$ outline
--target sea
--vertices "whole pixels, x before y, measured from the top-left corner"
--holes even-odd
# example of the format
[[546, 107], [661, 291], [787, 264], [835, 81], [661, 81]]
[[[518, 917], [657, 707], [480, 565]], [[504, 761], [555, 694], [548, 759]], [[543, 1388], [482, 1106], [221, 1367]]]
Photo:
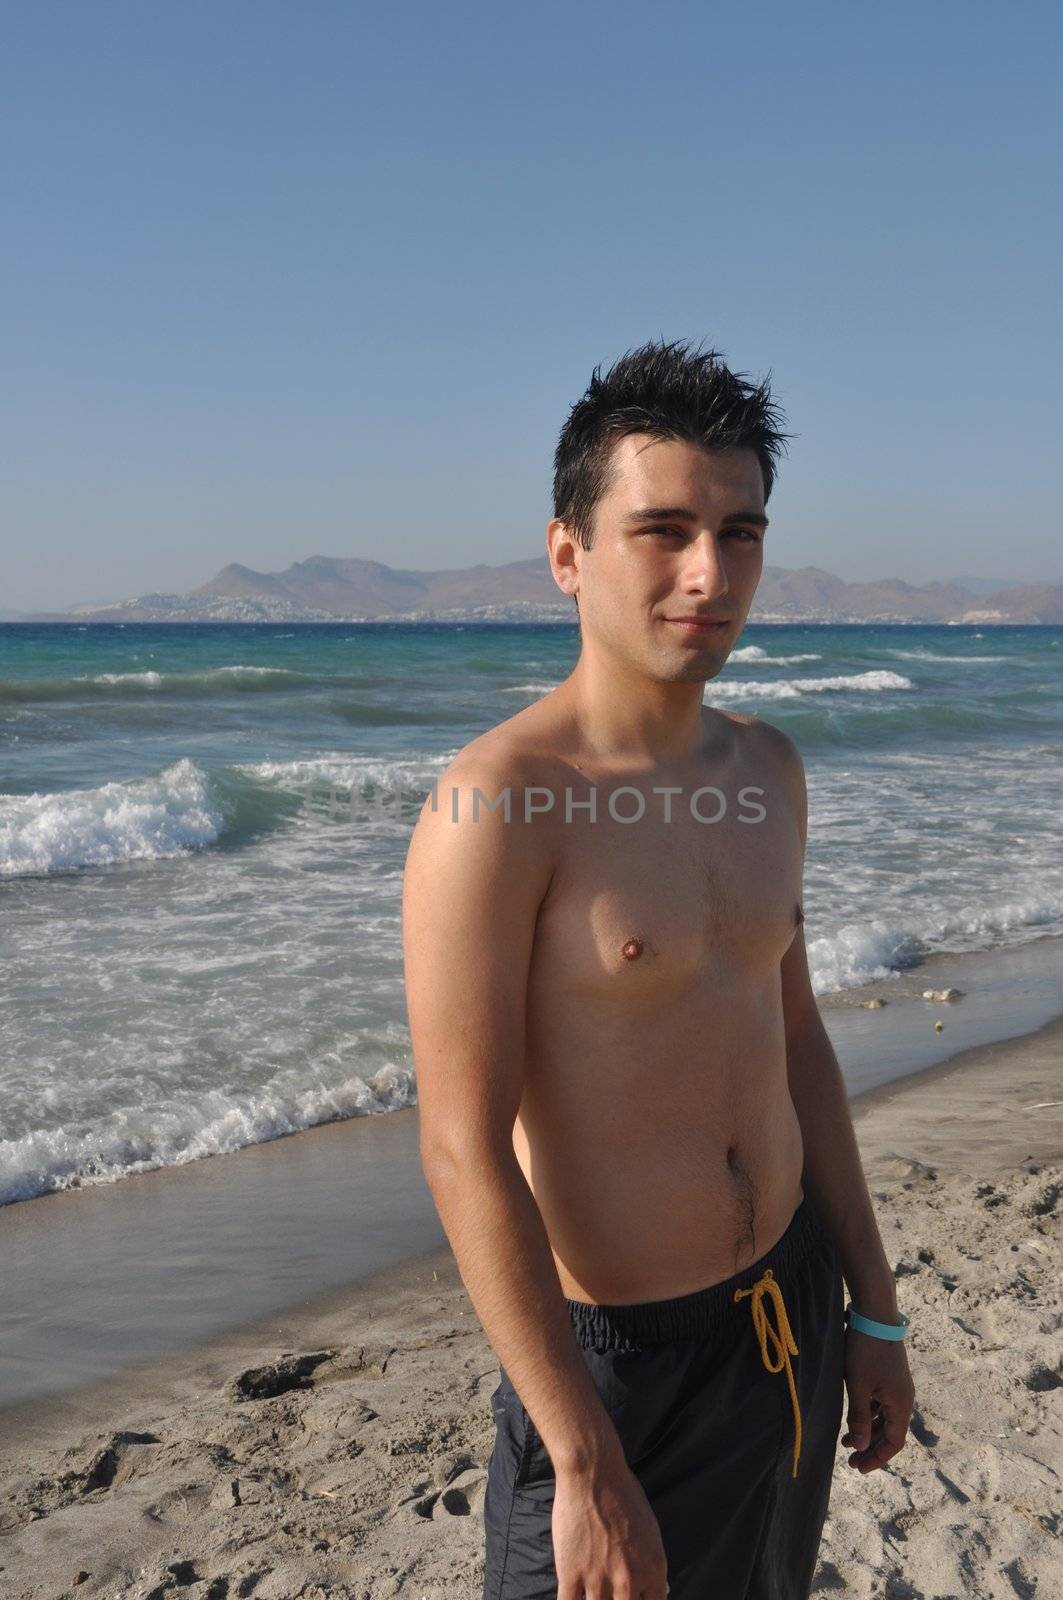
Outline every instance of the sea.
[[[0, 1205], [194, 1161], [340, 1119], [392, 1112], [417, 1100], [401, 973], [401, 879], [410, 829], [432, 784], [461, 745], [559, 684], [578, 659], [574, 625], [436, 624], [61, 625], [0, 624]], [[917, 967], [934, 953], [1008, 948], [1063, 933], [1060, 779], [1063, 751], [1063, 629], [1043, 626], [749, 626], [705, 700], [767, 718], [794, 738], [806, 762], [810, 816], [804, 903], [810, 966], [817, 995], [828, 996]]]

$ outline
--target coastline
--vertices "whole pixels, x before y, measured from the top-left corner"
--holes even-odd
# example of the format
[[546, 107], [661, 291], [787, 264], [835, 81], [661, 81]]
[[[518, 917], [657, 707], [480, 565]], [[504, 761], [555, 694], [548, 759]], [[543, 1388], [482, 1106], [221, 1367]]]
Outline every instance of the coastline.
[[[448, 1247], [420, 1169], [416, 1106], [328, 1123], [218, 1156], [0, 1207], [0, 1251], [7, 1289], [0, 1308], [0, 1410], [94, 1383], [147, 1362], [165, 1360], [273, 1316], [292, 1315]], [[855, 1115], [868, 1089], [896, 1087], [996, 1038], [1026, 1034], [1056, 1014], [1063, 989], [1063, 938], [1047, 938], [1009, 949], [929, 957], [918, 969], [820, 1000], [824, 1021], [842, 1065]], [[965, 991], [957, 1003], [932, 1004], [921, 999], [923, 988], [954, 986]], [[885, 1000], [883, 1009], [865, 1009], [867, 999]]]
[[[475, 1596], [479, 1582], [482, 1492], [492, 1430], [489, 1400], [499, 1369], [445, 1245], [305, 1305], [226, 1332], [208, 1343], [73, 1391], [1, 1411], [0, 1568], [14, 1600], [55, 1600], [58, 1595], [141, 1597], [181, 1585], [197, 1596], [311, 1597]], [[1063, 1462], [1058, 1330], [1063, 1325], [1059, 1233], [1063, 1179], [1063, 1017], [1021, 1037], [981, 1045], [853, 1101], [854, 1122], [903, 1307], [912, 1318], [911, 1352], [919, 1396], [912, 1437], [893, 1467], [862, 1480], [840, 1456], [816, 1592], [907, 1593], [1047, 1593], [1063, 1511], [1058, 1488]]]

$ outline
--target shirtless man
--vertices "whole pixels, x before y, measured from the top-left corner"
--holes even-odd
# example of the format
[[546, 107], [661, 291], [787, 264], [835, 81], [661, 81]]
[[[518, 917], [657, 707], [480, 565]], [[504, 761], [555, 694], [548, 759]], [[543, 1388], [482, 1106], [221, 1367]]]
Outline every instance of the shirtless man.
[[[790, 739], [767, 722], [706, 707], [702, 696], [738, 640], [762, 571], [765, 513], [782, 436], [768, 391], [731, 373], [716, 353], [657, 343], [625, 356], [574, 406], [558, 444], [548, 550], [553, 579], [578, 605], [582, 652], [560, 687], [464, 747], [426, 801], [411, 842], [403, 897], [407, 995], [417, 1075], [422, 1165], [463, 1280], [503, 1370], [492, 1403], [497, 1429], [486, 1489], [486, 1600], [795, 1600], [809, 1592], [828, 1499], [845, 1388], [850, 1467], [879, 1469], [903, 1446], [914, 1400], [893, 1284], [861, 1168], [841, 1074], [810, 989], [801, 921], [806, 805], [802, 763]], [[856, 1315], [846, 1326], [842, 1275]]]

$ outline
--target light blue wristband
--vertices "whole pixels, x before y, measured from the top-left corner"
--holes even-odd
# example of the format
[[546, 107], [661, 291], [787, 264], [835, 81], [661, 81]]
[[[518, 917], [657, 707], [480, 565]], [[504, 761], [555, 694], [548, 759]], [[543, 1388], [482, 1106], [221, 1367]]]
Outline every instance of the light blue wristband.
[[849, 1327], [873, 1337], [889, 1341], [899, 1341], [904, 1339], [909, 1327], [909, 1319], [904, 1313], [898, 1313], [900, 1320], [897, 1324], [879, 1322], [861, 1315], [850, 1304], [846, 1310], [845, 1316]]

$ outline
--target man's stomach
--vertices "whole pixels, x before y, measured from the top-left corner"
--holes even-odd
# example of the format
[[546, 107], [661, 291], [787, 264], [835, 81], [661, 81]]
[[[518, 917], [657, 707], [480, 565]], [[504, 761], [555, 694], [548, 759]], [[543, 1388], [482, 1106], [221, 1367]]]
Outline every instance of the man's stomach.
[[595, 1047], [531, 1057], [513, 1137], [515, 1153], [541, 1212], [565, 1297], [603, 1304], [621, 1304], [675, 1297], [726, 1280], [766, 1253], [783, 1234], [802, 1199], [803, 1140], [787, 1082], [784, 1046], [773, 1030], [734, 1028], [734, 1017], [715, 1042], [662, 1051], [662, 1029], [651, 1039], [597, 1037]]

